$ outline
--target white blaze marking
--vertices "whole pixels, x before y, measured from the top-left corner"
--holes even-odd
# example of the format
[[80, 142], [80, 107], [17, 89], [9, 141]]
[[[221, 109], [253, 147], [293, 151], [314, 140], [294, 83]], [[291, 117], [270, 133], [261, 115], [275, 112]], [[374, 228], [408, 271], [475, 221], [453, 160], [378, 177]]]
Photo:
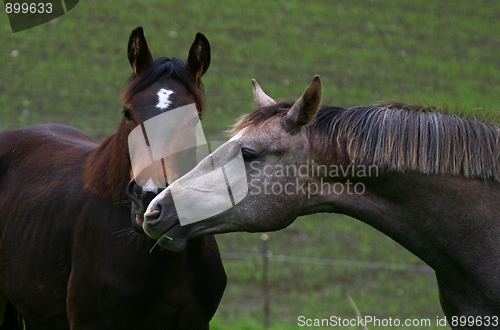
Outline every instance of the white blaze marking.
[[150, 178], [144, 185], [142, 188], [146, 191], [149, 192], [157, 193], [158, 189], [153, 180]]
[[171, 103], [170, 99], [170, 95], [174, 93], [173, 91], [162, 88], [162, 89], [159, 90], [157, 94], [158, 96], [158, 102], [156, 106], [158, 109], [165, 110], [169, 107]]

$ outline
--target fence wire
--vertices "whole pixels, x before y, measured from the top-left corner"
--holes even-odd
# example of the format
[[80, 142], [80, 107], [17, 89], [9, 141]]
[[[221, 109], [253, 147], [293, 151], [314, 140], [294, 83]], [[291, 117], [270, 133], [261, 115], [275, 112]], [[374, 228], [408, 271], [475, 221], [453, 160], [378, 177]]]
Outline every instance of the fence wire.
[[[409, 264], [395, 263], [375, 262], [351, 260], [342, 260], [321, 258], [281, 255], [274, 255], [268, 251], [269, 255], [268, 258], [273, 262], [285, 262], [294, 263], [311, 264], [328, 265], [338, 267], [344, 267], [368, 269], [388, 270], [432, 273], [435, 271], [427, 265]], [[263, 256], [262, 253], [229, 252], [222, 252], [221, 255], [223, 259], [251, 259], [262, 260]]]

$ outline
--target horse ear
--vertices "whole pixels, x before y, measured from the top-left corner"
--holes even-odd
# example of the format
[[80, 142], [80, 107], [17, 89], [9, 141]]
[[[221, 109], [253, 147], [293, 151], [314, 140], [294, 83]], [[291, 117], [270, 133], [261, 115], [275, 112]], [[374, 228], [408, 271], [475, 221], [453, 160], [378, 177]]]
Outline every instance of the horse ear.
[[128, 56], [129, 62], [133, 68], [134, 72], [138, 74], [142, 72], [147, 68], [153, 63], [153, 59], [148, 47], [143, 31], [143, 27], [138, 27], [134, 30], [133, 30], [130, 36], [128, 44]]
[[254, 100], [257, 104], [259, 107], [263, 107], [272, 105], [276, 104], [275, 100], [274, 100], [265, 93], [255, 79], [252, 79]]
[[320, 77], [317, 74], [313, 79], [311, 83], [306, 89], [302, 95], [294, 104], [285, 117], [283, 122], [288, 130], [293, 130], [306, 124], [310, 122], [314, 117], [319, 107], [321, 99], [322, 93], [322, 89]]
[[211, 58], [210, 45], [208, 39], [201, 33], [197, 33], [194, 41], [190, 49], [188, 58], [187, 63], [188, 68], [197, 83], [199, 79], [208, 69], [210, 64]]

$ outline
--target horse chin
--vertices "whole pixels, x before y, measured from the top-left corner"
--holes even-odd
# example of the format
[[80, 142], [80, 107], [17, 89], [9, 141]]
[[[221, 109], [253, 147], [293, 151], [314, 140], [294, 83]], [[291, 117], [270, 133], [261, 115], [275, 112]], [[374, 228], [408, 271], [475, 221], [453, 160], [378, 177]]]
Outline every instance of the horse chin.
[[[183, 251], [186, 247], [190, 238], [189, 229], [185, 227], [181, 226], [179, 222], [172, 224], [165, 232], [165, 229], [161, 229], [162, 235], [157, 240], [157, 244], [163, 248], [173, 252], [179, 252]], [[151, 237], [159, 236], [158, 231], [155, 235], [150, 230], [156, 231], [147, 225], [144, 228], [147, 235]]]
[[218, 233], [217, 228], [214, 228], [202, 226], [198, 227], [193, 225], [181, 226], [180, 223], [176, 223], [174, 226], [165, 233], [163, 235], [157, 242], [158, 245], [170, 251], [175, 252], [180, 252], [184, 250], [192, 239], [198, 239], [208, 235], [213, 235]]
[[156, 242], [159, 246], [172, 252], [180, 252], [184, 250], [187, 244], [187, 238], [172, 238], [166, 235], [164, 235]]

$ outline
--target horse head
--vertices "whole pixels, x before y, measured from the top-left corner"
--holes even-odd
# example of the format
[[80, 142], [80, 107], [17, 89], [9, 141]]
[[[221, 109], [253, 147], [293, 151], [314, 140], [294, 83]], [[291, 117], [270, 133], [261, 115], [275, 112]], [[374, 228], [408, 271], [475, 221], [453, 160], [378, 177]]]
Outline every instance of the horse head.
[[[201, 117], [205, 104], [205, 98], [201, 78], [207, 70], [210, 64], [210, 45], [206, 37], [202, 33], [197, 33], [188, 55], [186, 63], [180, 59], [161, 57], [154, 60], [151, 54], [142, 28], [138, 27], [130, 35], [127, 54], [129, 62], [133, 69], [133, 73], [122, 94], [123, 106], [123, 117], [118, 134], [129, 140], [129, 155], [133, 158], [132, 153], [151, 149], [153, 139], [181, 136], [175, 140], [160, 142], [164, 145], [182, 145], [186, 143], [192, 146], [193, 142], [186, 138], [185, 129], [192, 129], [191, 139], [195, 138], [194, 127]], [[134, 165], [132, 160], [131, 180], [127, 188], [127, 194], [132, 202], [132, 226], [138, 233], [144, 233], [142, 228], [143, 216], [146, 207], [155, 195], [163, 190], [174, 177], [168, 178], [165, 172], [153, 167], [141, 173], [141, 179], [133, 170]], [[188, 109], [192, 111], [181, 117], [177, 116], [181, 122], [172, 123], [167, 127], [158, 126], [153, 130], [148, 128], [148, 124], [158, 123], [159, 116], [175, 109]], [[176, 162], [182, 157], [183, 164], [191, 164], [192, 168], [196, 161], [191, 148], [185, 147], [190, 150], [176, 155]], [[131, 144], [132, 132], [138, 132], [141, 136], [144, 131], [144, 141]], [[130, 150], [131, 145], [136, 145], [136, 150]], [[185, 134], [175, 134], [183, 129]], [[179, 176], [185, 173], [175, 173]], [[165, 158], [162, 163], [165, 167]]]
[[[321, 80], [316, 75], [297, 102], [276, 102], [264, 93], [258, 84], [254, 81], [254, 97], [259, 107], [241, 119], [233, 128], [234, 136], [227, 142], [203, 160], [190, 172], [173, 183], [152, 200], [148, 207], [143, 226], [146, 233], [151, 237], [158, 240], [159, 245], [175, 251], [182, 250], [188, 239], [210, 234], [240, 231], [252, 232], [277, 230], [286, 227], [298, 216], [308, 212], [309, 203], [307, 193], [300, 187], [308, 182], [310, 178], [305, 175], [285, 175], [282, 164], [287, 164], [289, 169], [307, 166], [308, 154], [308, 139], [306, 127], [313, 119], [319, 107], [321, 96]], [[286, 203], [287, 207], [275, 207]]]

